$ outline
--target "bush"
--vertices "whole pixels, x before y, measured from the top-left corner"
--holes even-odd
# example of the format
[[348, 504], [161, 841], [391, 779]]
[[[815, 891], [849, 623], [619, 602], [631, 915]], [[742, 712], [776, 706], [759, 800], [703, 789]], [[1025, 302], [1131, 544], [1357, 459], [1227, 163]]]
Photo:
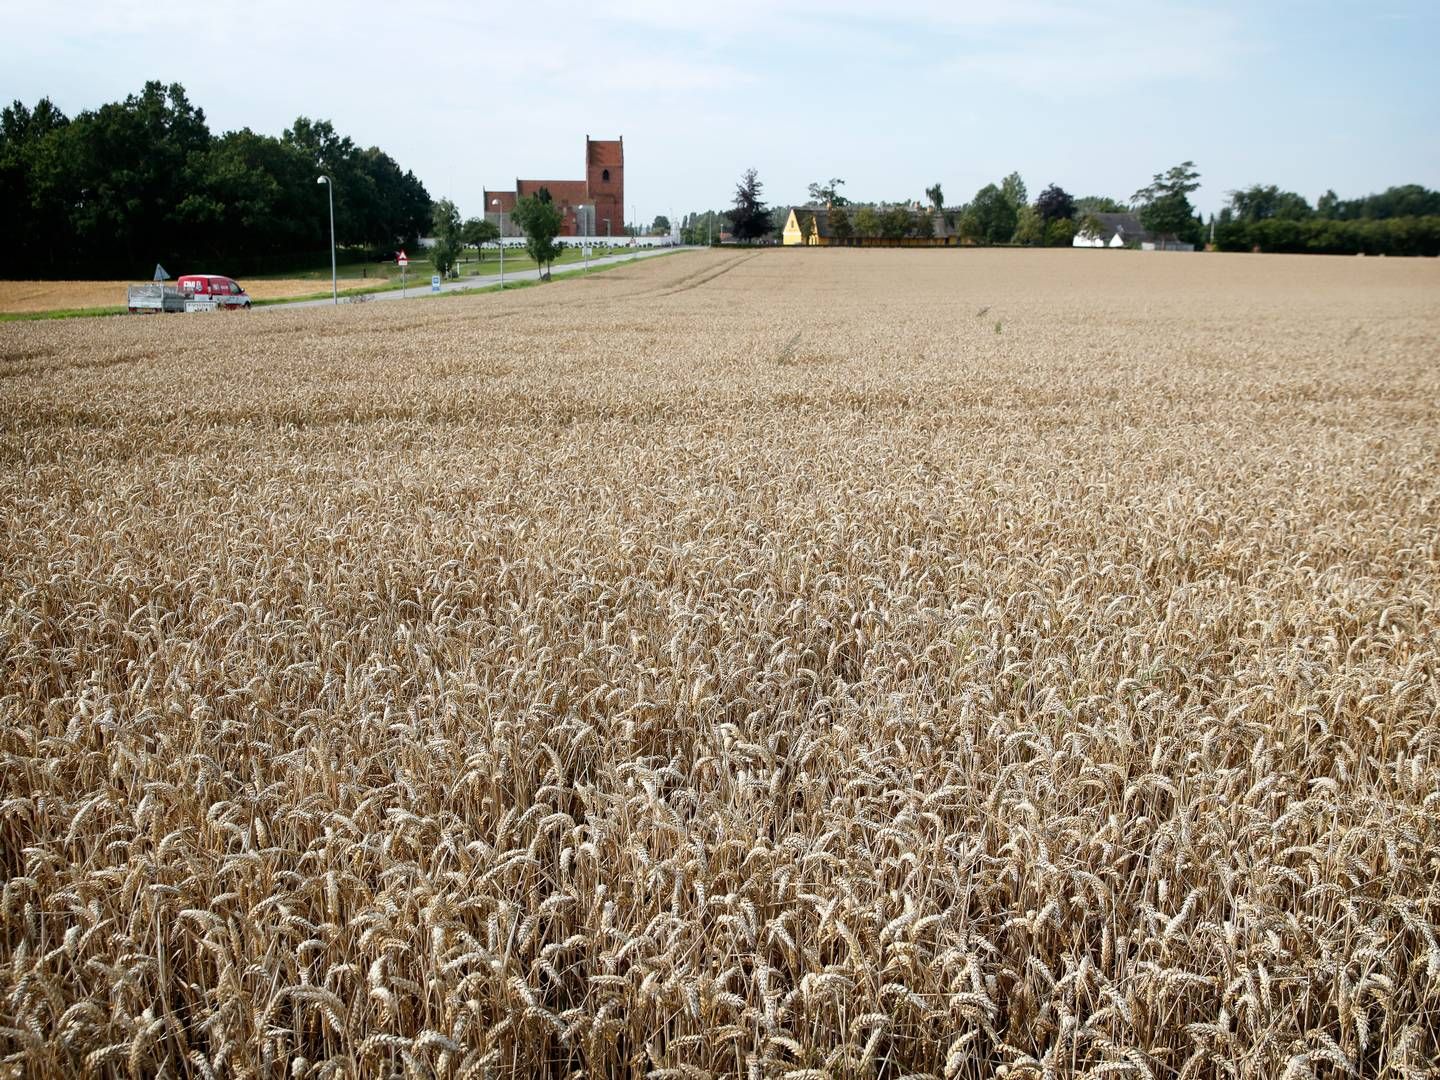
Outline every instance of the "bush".
[[1071, 247], [1076, 231], [1076, 223], [1070, 218], [1059, 218], [1050, 222], [1046, 228], [1044, 241], [1046, 246], [1063, 247]]

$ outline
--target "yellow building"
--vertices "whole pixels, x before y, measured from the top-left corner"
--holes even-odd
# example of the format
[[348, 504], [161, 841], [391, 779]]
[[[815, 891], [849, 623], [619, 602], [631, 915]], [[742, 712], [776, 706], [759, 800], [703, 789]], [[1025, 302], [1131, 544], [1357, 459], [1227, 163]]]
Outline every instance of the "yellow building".
[[806, 238], [804, 225], [804, 221], [815, 222], [817, 217], [828, 218], [829, 209], [790, 208], [782, 236], [783, 246], [799, 246], [807, 243], [812, 246], [822, 246], [828, 243], [828, 236], [821, 236], [817, 223], [810, 228], [810, 235]]

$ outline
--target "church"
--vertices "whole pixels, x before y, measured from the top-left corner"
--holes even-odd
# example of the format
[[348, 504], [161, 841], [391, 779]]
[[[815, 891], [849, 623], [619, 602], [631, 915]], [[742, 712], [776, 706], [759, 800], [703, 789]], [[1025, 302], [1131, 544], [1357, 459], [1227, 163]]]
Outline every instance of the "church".
[[624, 200], [624, 160], [623, 137], [616, 140], [592, 140], [587, 134], [585, 150], [585, 180], [542, 180], [516, 179], [514, 191], [484, 191], [485, 217], [500, 228], [502, 236], [510, 237], [522, 235], [510, 218], [518, 198], [536, 194], [542, 186], [548, 190], [552, 200], [563, 215], [562, 236], [624, 237], [625, 233]]

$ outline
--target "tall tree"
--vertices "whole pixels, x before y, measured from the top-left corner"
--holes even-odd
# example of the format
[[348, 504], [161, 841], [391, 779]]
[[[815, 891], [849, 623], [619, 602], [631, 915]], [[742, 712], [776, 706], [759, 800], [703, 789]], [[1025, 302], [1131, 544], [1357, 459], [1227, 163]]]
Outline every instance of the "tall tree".
[[829, 211], [829, 226], [832, 237], [842, 241], [850, 239], [853, 234], [852, 225], [848, 213], [844, 207], [836, 206]]
[[195, 236], [181, 204], [199, 185], [197, 167], [212, 140], [202, 111], [190, 103], [182, 85], [147, 81], [141, 93], [81, 114], [66, 128], [67, 167], [72, 170], [72, 224], [79, 240], [100, 244], [124, 265], [151, 267], [159, 255], [183, 249]]
[[1077, 214], [1120, 213], [1126, 212], [1130, 209], [1128, 205], [1110, 197], [1093, 195], [1080, 197], [1075, 200], [1075, 210]]
[[1264, 186], [1257, 184], [1247, 189], [1228, 192], [1234, 219], [1249, 223], [1268, 219], [1287, 220], [1304, 220], [1314, 216], [1314, 211], [1304, 197], [1294, 192], [1283, 191], [1276, 185]]
[[376, 147], [361, 151], [327, 122], [300, 118], [282, 139], [243, 129], [212, 136], [202, 110], [190, 102], [182, 85], [147, 82], [141, 92], [68, 118], [44, 98], [32, 110], [17, 102], [0, 115], [0, 272], [146, 277], [155, 263], [207, 263], [237, 274], [261, 266], [279, 269], [329, 249], [327, 193], [314, 182], [322, 172], [334, 180], [337, 239], [343, 244], [379, 246], [410, 238], [430, 229], [430, 199], [422, 184]]
[[1001, 188], [991, 183], [978, 191], [967, 210], [971, 218], [970, 228], [974, 231], [974, 237], [982, 242], [992, 244], [1009, 242], [1016, 229], [1018, 218], [1017, 207]]
[[542, 280], [549, 280], [551, 266], [560, 253], [560, 247], [555, 240], [563, 224], [563, 217], [560, 210], [550, 201], [542, 200], [538, 194], [520, 198], [511, 214], [511, 220], [524, 232], [527, 251], [540, 269]]
[[1006, 199], [1018, 213], [1019, 208], [1027, 204], [1028, 197], [1026, 186], [1017, 170], [1008, 175], [1002, 182], [1000, 190]]
[[1014, 243], [1029, 246], [1040, 246], [1045, 243], [1046, 223], [1036, 208], [1026, 204], [1018, 210], [1015, 230], [1011, 239]]
[[671, 223], [667, 215], [657, 215], [653, 222], [650, 230], [652, 235], [668, 235], [671, 231]]
[[943, 204], [944, 200], [941, 182], [937, 182], [932, 186], [925, 188], [925, 194], [930, 205], [935, 211], [939, 212], [943, 210]]
[[1185, 161], [1162, 173], [1155, 174], [1150, 185], [1137, 191], [1131, 200], [1139, 206], [1141, 222], [1146, 229], [1163, 237], [1180, 238], [1196, 235], [1199, 231], [1188, 195], [1199, 188], [1199, 174], [1193, 161]]
[[753, 240], [763, 236], [772, 229], [771, 215], [762, 200], [763, 186], [754, 168], [749, 168], [743, 175], [737, 186], [734, 198], [734, 207], [727, 215], [731, 223], [733, 235], [740, 240]]
[[41, 98], [32, 111], [18, 100], [0, 112], [0, 234], [6, 241], [0, 244], [0, 266], [28, 267], [28, 274], [40, 276], [53, 272], [75, 246], [70, 210], [74, 203], [72, 170], [65, 168], [66, 130], [71, 121], [47, 98]]
[[814, 182], [809, 185], [808, 192], [811, 204], [817, 206], [843, 207], [849, 205], [849, 200], [838, 193], [839, 187], [844, 185], [845, 181], [839, 178], [832, 178], [827, 182]]
[[435, 245], [431, 248], [430, 259], [440, 276], [449, 276], [454, 269], [463, 246], [461, 217], [453, 200], [446, 198], [434, 202], [432, 214], [432, 234]]

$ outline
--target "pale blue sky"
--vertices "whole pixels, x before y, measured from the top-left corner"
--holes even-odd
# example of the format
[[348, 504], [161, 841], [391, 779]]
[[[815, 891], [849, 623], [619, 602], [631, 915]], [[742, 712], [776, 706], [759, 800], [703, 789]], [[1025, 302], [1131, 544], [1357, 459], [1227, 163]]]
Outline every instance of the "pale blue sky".
[[1054, 180], [1073, 193], [1127, 197], [1157, 172], [1185, 158], [1196, 160], [1205, 185], [1194, 200], [1206, 212], [1220, 207], [1229, 188], [1273, 182], [1314, 199], [1328, 186], [1350, 197], [1408, 181], [1440, 188], [1440, 0], [1214, 3], [1114, 0], [1087, 3], [911, 0], [885, 5], [847, 0], [742, 0], [715, 6], [636, 0], [609, 5], [518, 5], [374, 2], [323, 4], [249, 0], [209, 6], [0, 0], [0, 97], [28, 103], [48, 94], [68, 113], [121, 98], [151, 78], [182, 82], [217, 132], [242, 126], [277, 134], [300, 114], [329, 119], [363, 145], [378, 144], [419, 175], [434, 196], [451, 195], [467, 215], [479, 213], [482, 185], [508, 186], [515, 177], [580, 178], [584, 137], [626, 136], [628, 200], [643, 217], [727, 204], [740, 171], [756, 166], [772, 203], [802, 201], [809, 181], [838, 175], [856, 200], [915, 197], [939, 179], [951, 204], [965, 201], [983, 184], [1019, 169], [1033, 194]]

